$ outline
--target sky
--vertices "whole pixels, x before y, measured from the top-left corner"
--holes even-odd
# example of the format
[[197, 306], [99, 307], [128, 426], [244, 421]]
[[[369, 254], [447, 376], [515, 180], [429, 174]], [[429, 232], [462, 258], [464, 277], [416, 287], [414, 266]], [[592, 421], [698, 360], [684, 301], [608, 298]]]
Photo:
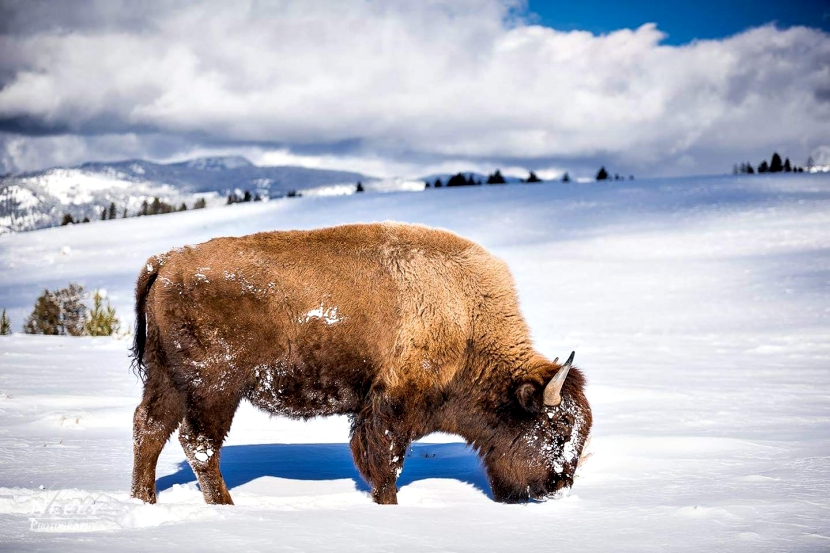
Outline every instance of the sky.
[[412, 177], [465, 170], [523, 175], [531, 169], [544, 178], [594, 175], [601, 164], [611, 172], [639, 177], [728, 173], [739, 162], [758, 163], [776, 151], [798, 164], [830, 161], [830, 2], [755, 1], [521, 2], [510, 0], [333, 0], [130, 2], [123, 0], [0, 0], [0, 173], [31, 171], [53, 166], [135, 158], [166, 162], [206, 155], [243, 155], [259, 165], [298, 165], [359, 171], [368, 175]]
[[580, 2], [561, 2], [530, 0], [527, 7], [536, 23], [564, 31], [585, 30], [599, 35], [627, 28], [637, 28], [646, 23], [655, 22], [666, 35], [663, 44], [678, 45], [701, 39], [720, 39], [740, 33], [748, 28], [761, 26], [773, 22], [781, 27], [806, 26], [830, 32], [830, 0], [798, 0], [794, 1], [764, 0], [595, 0]]

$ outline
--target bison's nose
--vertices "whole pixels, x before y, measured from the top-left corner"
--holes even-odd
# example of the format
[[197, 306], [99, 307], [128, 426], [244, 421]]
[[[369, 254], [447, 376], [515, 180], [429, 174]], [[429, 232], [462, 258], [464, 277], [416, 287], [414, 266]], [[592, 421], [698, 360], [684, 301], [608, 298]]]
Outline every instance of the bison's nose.
[[571, 488], [573, 484], [573, 477], [568, 477], [558, 482], [553, 494], [557, 494], [557, 497], [565, 496], [569, 493]]
[[562, 478], [556, 480], [546, 491], [539, 496], [533, 498], [533, 501], [538, 502], [543, 502], [552, 499], [559, 499], [568, 495], [572, 484], [572, 479], [568, 478]]

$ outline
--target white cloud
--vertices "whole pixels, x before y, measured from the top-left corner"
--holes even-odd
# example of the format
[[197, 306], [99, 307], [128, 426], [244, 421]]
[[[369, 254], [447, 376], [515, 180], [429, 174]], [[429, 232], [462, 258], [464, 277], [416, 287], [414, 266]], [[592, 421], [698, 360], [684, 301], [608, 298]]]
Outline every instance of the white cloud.
[[[830, 36], [804, 27], [780, 30], [768, 25], [720, 41], [701, 41], [678, 47], [661, 45], [662, 33], [653, 25], [596, 36], [586, 32], [560, 32], [509, 17], [514, 4], [491, 0], [433, 1], [241, 2], [159, 3], [127, 21], [56, 32], [49, 27], [0, 38], [2, 73], [11, 76], [0, 91], [0, 119], [25, 118], [59, 130], [95, 151], [90, 135], [133, 137], [142, 132], [181, 137], [226, 150], [246, 149], [262, 160], [286, 158], [379, 174], [420, 172], [418, 166], [520, 164], [559, 171], [571, 162], [606, 159], [624, 171], [653, 173], [728, 170], [733, 162], [767, 156], [776, 148], [802, 163], [812, 149], [830, 142]], [[34, 162], [14, 152], [7, 139], [5, 157], [21, 169]], [[174, 156], [188, 150], [185, 139], [171, 141], [180, 147]], [[133, 139], [127, 138], [125, 149], [141, 149]], [[325, 154], [299, 154], [307, 146]]]

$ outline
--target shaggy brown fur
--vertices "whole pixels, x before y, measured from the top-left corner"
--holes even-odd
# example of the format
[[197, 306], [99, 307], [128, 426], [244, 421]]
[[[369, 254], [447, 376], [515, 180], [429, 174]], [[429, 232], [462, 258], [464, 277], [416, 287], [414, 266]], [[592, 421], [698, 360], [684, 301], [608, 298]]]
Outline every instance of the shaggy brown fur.
[[133, 497], [155, 502], [155, 466], [162, 447], [177, 426], [182, 445], [208, 503], [233, 503], [219, 469], [220, 449], [240, 401], [245, 399], [269, 413], [301, 418], [337, 414], [352, 416], [351, 447], [356, 465], [371, 487], [374, 500], [383, 504], [396, 503], [396, 480], [410, 442], [434, 431], [461, 434], [482, 456], [496, 500], [512, 502], [544, 497], [570, 484], [591, 423], [591, 412], [583, 392], [584, 379], [578, 369], [571, 369], [562, 391], [563, 403], [554, 409], [543, 405], [543, 388], [560, 368], [534, 351], [506, 265], [479, 246], [450, 233], [419, 226], [387, 223], [345, 226], [313, 231], [269, 232], [237, 238], [220, 238], [150, 258], [137, 281], [135, 363], [145, 383], [143, 400], [135, 411]]

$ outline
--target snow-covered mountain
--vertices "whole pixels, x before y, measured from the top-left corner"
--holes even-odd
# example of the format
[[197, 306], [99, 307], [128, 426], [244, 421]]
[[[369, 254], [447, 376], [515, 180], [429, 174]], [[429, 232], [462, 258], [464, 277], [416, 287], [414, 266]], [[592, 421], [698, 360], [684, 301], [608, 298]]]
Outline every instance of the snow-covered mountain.
[[65, 213], [70, 213], [77, 221], [85, 218], [98, 219], [103, 209], [114, 202], [120, 218], [125, 208], [131, 216], [139, 210], [143, 201], [155, 198], [177, 207], [183, 203], [190, 208], [197, 199], [204, 198], [208, 204], [223, 202], [228, 193], [248, 191], [265, 199], [284, 196], [291, 191], [315, 193], [345, 193], [353, 191], [357, 182], [381, 184], [379, 180], [359, 173], [288, 166], [257, 166], [240, 156], [198, 158], [178, 163], [160, 164], [142, 160], [132, 160], [110, 163], [94, 162], [67, 168], [62, 167], [0, 178], [0, 234], [59, 225]]

